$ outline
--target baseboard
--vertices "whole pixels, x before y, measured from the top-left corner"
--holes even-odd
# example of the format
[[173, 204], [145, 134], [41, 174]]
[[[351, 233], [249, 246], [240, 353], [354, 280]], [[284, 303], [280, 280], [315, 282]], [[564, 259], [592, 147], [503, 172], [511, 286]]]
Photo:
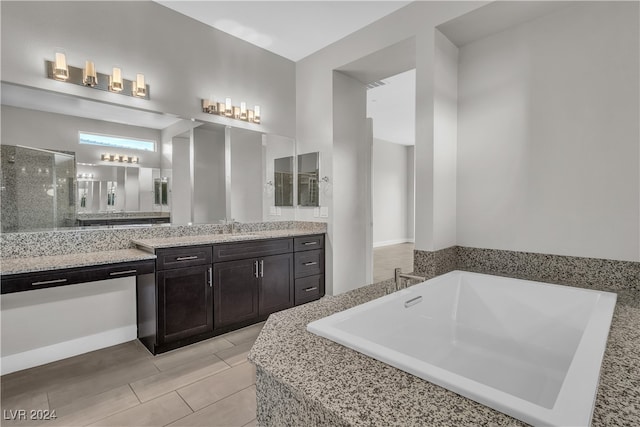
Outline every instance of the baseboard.
[[414, 243], [414, 239], [412, 238], [406, 238], [402, 239], [397, 239], [384, 241], [376, 242], [373, 243], [373, 248], [374, 248], [393, 245], [405, 243]]
[[137, 324], [128, 326], [99, 333], [23, 352], [2, 357], [0, 360], [0, 370], [2, 375], [21, 370], [45, 364], [92, 351], [133, 340], [137, 338]]

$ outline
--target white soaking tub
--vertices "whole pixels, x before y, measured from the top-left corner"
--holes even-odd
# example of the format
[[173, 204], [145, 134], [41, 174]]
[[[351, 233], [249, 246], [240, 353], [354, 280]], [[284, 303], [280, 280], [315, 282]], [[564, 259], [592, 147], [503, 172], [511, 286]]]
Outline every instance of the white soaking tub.
[[310, 323], [306, 328], [311, 332], [329, 339], [533, 425], [585, 426], [590, 423], [596, 396], [600, 369], [617, 296], [611, 293], [468, 272], [454, 271], [422, 283]]

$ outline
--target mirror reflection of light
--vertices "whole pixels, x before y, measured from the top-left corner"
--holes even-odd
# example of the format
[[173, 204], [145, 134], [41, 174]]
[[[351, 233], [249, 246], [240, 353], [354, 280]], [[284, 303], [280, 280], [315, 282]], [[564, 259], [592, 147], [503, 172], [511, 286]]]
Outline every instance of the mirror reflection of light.
[[54, 196], [54, 189], [52, 188], [46, 190], [46, 194], [52, 197]]
[[260, 47], [265, 48], [273, 44], [273, 39], [268, 35], [261, 33], [254, 29], [243, 25], [231, 19], [221, 19], [214, 22], [213, 26], [218, 29], [234, 36], [245, 40]]

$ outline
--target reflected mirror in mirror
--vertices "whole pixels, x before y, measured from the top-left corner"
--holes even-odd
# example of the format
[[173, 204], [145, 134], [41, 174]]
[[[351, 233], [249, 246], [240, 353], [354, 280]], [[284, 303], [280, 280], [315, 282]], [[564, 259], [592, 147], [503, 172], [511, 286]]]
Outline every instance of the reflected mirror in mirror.
[[274, 160], [274, 175], [275, 197], [275, 206], [293, 206], [293, 196], [294, 192], [293, 187], [293, 156], [275, 159]]
[[160, 170], [156, 168], [78, 163], [78, 171], [77, 222], [79, 226], [169, 223], [170, 219], [168, 203], [168, 178], [160, 178]]
[[319, 185], [318, 181], [319, 173], [319, 152], [312, 152], [314, 153], [309, 153], [298, 155], [298, 205], [315, 207], [319, 206]]

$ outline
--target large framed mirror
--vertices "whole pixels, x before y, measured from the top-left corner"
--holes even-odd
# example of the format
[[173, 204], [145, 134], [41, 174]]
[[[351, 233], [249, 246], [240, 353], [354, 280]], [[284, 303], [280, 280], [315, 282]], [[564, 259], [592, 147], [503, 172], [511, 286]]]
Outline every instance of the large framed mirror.
[[[232, 219], [243, 222], [295, 220], [294, 206], [276, 204], [274, 192], [267, 189], [266, 183], [274, 178], [274, 159], [295, 156], [295, 139], [211, 123], [203, 123], [165, 113], [140, 110], [2, 82], [2, 147], [11, 145], [58, 153], [74, 153], [74, 169], [66, 179], [67, 191], [73, 202], [65, 202], [69, 213], [60, 207], [56, 208], [57, 217], [37, 223], [28, 218], [29, 209], [44, 211], [39, 202], [32, 200], [28, 210], [4, 197], [5, 193], [16, 190], [7, 174], [8, 165], [2, 160], [2, 200], [3, 232], [53, 229], [70, 226], [171, 223], [176, 224], [203, 223], [218, 223]], [[140, 151], [79, 143], [80, 131], [156, 142], [153, 151]]]

